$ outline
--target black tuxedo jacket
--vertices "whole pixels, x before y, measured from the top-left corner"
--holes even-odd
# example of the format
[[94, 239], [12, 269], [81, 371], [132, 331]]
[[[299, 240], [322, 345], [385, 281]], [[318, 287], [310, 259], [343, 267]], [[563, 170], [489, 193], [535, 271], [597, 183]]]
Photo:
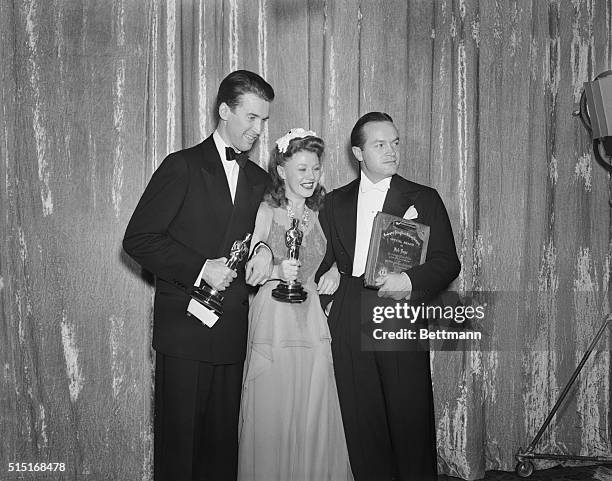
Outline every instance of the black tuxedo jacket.
[[123, 242], [125, 251], [145, 268], [156, 276], [156, 287], [154, 309], [153, 347], [164, 354], [184, 358], [221, 364], [239, 362], [244, 359], [247, 333], [248, 291], [244, 276], [244, 265], [239, 269], [238, 276], [224, 292], [223, 315], [212, 328], [205, 327], [194, 317], [186, 315], [190, 291], [206, 259], [227, 256], [234, 241], [253, 231], [256, 214], [266, 186], [270, 181], [267, 173], [250, 160], [239, 172], [234, 206], [223, 167], [212, 136], [199, 145], [170, 154], [154, 173], [139, 202], [128, 225]]
[[[398, 175], [394, 175], [391, 180], [390, 188], [386, 196], [382, 211], [402, 218], [407, 209], [414, 204], [419, 216], [414, 221], [430, 226], [430, 236], [425, 263], [414, 267], [406, 271], [412, 282], [413, 295], [410, 300], [415, 301], [429, 299], [448, 286], [458, 275], [461, 267], [457, 255], [451, 226], [446, 209], [439, 195], [435, 189], [409, 181]], [[359, 178], [347, 185], [336, 189], [326, 196], [324, 208], [320, 215], [321, 224], [328, 240], [326, 255], [319, 269], [317, 277], [328, 270], [335, 260], [340, 273], [352, 275], [356, 234], [357, 204], [360, 180]]]

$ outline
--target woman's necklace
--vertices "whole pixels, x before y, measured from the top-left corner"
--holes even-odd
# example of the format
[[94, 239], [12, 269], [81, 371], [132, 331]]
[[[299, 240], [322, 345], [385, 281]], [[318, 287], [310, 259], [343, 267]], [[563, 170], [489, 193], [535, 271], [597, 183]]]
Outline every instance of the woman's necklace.
[[[301, 220], [302, 232], [305, 232], [307, 228], [309, 219], [309, 209], [304, 205], [303, 215]], [[287, 201], [286, 207], [289, 219], [292, 220], [297, 217], [296, 216], [295, 212], [289, 201]]]

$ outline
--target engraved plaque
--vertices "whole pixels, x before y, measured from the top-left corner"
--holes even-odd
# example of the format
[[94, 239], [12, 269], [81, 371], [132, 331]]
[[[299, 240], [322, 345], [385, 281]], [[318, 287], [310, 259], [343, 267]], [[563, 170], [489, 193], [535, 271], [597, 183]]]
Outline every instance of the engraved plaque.
[[430, 230], [429, 226], [389, 214], [378, 212], [374, 220], [366, 264], [364, 282], [366, 287], [376, 288], [375, 279], [380, 276], [393, 272], [400, 272], [405, 271], [416, 265], [424, 263], [426, 256]]

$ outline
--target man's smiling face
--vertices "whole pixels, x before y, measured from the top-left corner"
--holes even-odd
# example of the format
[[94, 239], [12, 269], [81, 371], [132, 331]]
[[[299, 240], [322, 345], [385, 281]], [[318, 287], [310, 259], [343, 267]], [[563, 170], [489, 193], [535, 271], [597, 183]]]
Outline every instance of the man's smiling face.
[[233, 109], [223, 102], [219, 108], [219, 114], [223, 124], [220, 134], [229, 145], [240, 151], [249, 151], [259, 136], [269, 116], [269, 107], [270, 103], [253, 93], [247, 93], [240, 96], [240, 101]]

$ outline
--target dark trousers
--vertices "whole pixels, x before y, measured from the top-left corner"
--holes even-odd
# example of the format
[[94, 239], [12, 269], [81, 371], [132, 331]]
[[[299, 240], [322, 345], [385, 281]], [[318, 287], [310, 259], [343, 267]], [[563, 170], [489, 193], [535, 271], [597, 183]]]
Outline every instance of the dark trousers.
[[359, 342], [361, 295], [369, 295], [374, 291], [363, 292], [362, 279], [345, 278], [337, 293], [330, 319], [332, 331], [332, 350], [337, 387], [351, 465], [355, 481], [389, 481], [393, 479], [404, 481], [437, 481], [437, 463], [434, 409], [429, 358], [429, 352], [371, 352], [363, 351]]
[[154, 461], [155, 481], [235, 481], [237, 476], [238, 442], [238, 425], [243, 363], [218, 365], [166, 356], [157, 352], [155, 379]]

